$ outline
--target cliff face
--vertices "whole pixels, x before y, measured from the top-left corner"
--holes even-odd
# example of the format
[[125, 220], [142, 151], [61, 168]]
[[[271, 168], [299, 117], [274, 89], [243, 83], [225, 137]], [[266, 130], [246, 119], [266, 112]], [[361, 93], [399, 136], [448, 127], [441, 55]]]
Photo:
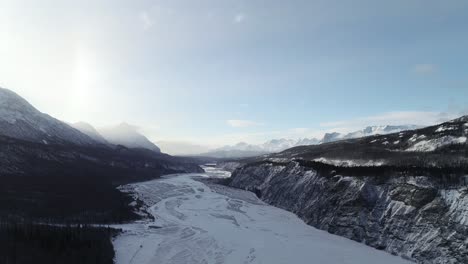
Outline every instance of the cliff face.
[[323, 230], [358, 241], [420, 263], [468, 263], [468, 180], [468, 175], [451, 184], [443, 184], [433, 176], [397, 176], [393, 177], [377, 176], [361, 176], [331, 175], [310, 167], [301, 165], [296, 160], [284, 163], [263, 162], [241, 166], [233, 172], [229, 185], [255, 192], [262, 200], [270, 204], [290, 211], [296, 214], [309, 224]]
[[217, 167], [223, 170], [228, 171], [232, 173], [236, 169], [242, 165], [242, 163], [241, 162], [233, 161], [226, 161], [222, 162], [219, 162], [217, 163]]

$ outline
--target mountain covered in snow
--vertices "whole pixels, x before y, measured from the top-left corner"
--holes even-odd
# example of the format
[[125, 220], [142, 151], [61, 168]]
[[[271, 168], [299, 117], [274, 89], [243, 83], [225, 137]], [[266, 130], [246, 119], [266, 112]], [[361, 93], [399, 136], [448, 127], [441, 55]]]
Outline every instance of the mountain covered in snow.
[[468, 147], [467, 143], [468, 131], [468, 116], [464, 116], [457, 119], [433, 126], [387, 134], [340, 140], [313, 145], [292, 147], [281, 152], [256, 157], [244, 158], [249, 162], [256, 162], [262, 160], [268, 160], [276, 162], [293, 160], [298, 159], [329, 164], [335, 166], [348, 167], [371, 166], [406, 166], [437, 167], [452, 166], [452, 164], [463, 164], [468, 167]]
[[71, 143], [79, 145], [92, 145], [98, 143], [90, 137], [67, 124], [46, 114], [40, 112], [24, 99], [12, 91], [4, 88], [0, 88], [0, 134], [6, 136], [23, 140], [35, 142], [40, 142], [44, 144], [53, 143]]
[[320, 142], [321, 143], [325, 143], [332, 142], [340, 140], [358, 138], [376, 135], [382, 135], [394, 133], [403, 131], [407, 130], [411, 130], [419, 128], [419, 126], [413, 125], [401, 125], [397, 126], [389, 125], [382, 126], [369, 126], [361, 130], [356, 131], [346, 134], [334, 132], [330, 133], [326, 133]]
[[131, 148], [143, 148], [151, 150], [157, 152], [161, 152], [159, 147], [157, 146], [142, 134], [138, 132], [138, 128], [134, 126], [130, 125], [126, 123], [122, 123], [118, 125], [113, 127], [100, 128], [98, 132], [110, 143], [117, 145], [122, 145]]
[[241, 142], [231, 146], [227, 145], [220, 148], [215, 149], [211, 151], [200, 154], [200, 156], [203, 156], [219, 158], [231, 158], [246, 157], [250, 157], [257, 156], [269, 153], [261, 149], [261, 147], [257, 145], [250, 144], [243, 142]]
[[243, 142], [238, 143], [234, 145], [228, 145], [203, 154], [205, 156], [211, 156], [221, 158], [225, 158], [248, 157], [261, 155], [269, 153], [273, 153], [280, 152], [287, 149], [299, 146], [303, 146], [314, 145], [342, 140], [365, 137], [375, 135], [383, 135], [408, 130], [416, 129], [419, 126], [411, 125], [404, 125], [396, 126], [387, 125], [383, 126], [369, 126], [363, 129], [349, 133], [340, 133], [336, 132], [326, 133], [321, 139], [315, 138], [289, 139], [283, 138], [270, 140], [262, 144], [250, 144]]

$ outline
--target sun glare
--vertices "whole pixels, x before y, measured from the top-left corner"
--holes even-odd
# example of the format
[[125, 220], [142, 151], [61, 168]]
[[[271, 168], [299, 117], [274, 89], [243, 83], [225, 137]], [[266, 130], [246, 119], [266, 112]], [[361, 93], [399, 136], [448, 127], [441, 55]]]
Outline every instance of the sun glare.
[[83, 47], [79, 47], [76, 52], [75, 57], [74, 75], [72, 95], [72, 100], [74, 108], [82, 108], [86, 106], [90, 99], [90, 97], [98, 79], [98, 72], [96, 64], [96, 60], [91, 51]]

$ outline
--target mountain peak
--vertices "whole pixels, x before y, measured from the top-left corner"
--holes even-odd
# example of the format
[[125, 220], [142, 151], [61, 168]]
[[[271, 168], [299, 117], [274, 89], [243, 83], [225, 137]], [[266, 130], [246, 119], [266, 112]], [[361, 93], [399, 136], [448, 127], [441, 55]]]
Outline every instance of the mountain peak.
[[27, 116], [25, 114], [38, 113], [40, 112], [36, 109], [28, 102], [23, 98], [14, 92], [10, 90], [0, 87], [0, 115], [2, 119], [10, 123], [15, 123], [19, 119], [23, 119]]
[[14, 92], [4, 88], [0, 88], [0, 135], [4, 135], [9, 137], [36, 142], [49, 142], [62, 143], [67, 142], [80, 145], [89, 145], [97, 143], [94, 140], [67, 124], [39, 111], [23, 98]]

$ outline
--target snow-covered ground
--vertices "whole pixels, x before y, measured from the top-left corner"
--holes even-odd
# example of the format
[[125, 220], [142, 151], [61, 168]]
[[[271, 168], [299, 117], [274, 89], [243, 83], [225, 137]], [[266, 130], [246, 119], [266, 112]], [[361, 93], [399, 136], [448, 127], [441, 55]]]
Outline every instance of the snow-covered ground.
[[[218, 185], [202, 183], [193, 178], [200, 177], [208, 177], [208, 174], [180, 174], [167, 176], [162, 179], [125, 186], [124, 190], [131, 191], [149, 206], [149, 211], [156, 219], [120, 226], [125, 231], [113, 240], [116, 251], [116, 264], [136, 263], [140, 264], [151, 263], [175, 264], [220, 263], [269, 263], [313, 263], [322, 264], [355, 263], [359, 264], [372, 263], [409, 263], [403, 259], [350, 240], [321, 231], [307, 225], [292, 213], [264, 204], [252, 193]], [[224, 173], [210, 168], [207, 173], [218, 176]]]
[[353, 160], [333, 159], [329, 159], [321, 157], [319, 158], [314, 159], [314, 161], [323, 163], [336, 166], [346, 167], [350, 167], [371, 166], [375, 166], [375, 167], [384, 165], [385, 163], [384, 161], [378, 160], [377, 161], [373, 160]]
[[465, 144], [467, 140], [467, 138], [463, 136], [462, 137], [444, 136], [442, 137], [429, 140], [424, 140], [420, 141], [409, 148], [405, 150], [408, 151], [428, 152], [433, 151], [439, 148], [447, 145], [456, 144]]

